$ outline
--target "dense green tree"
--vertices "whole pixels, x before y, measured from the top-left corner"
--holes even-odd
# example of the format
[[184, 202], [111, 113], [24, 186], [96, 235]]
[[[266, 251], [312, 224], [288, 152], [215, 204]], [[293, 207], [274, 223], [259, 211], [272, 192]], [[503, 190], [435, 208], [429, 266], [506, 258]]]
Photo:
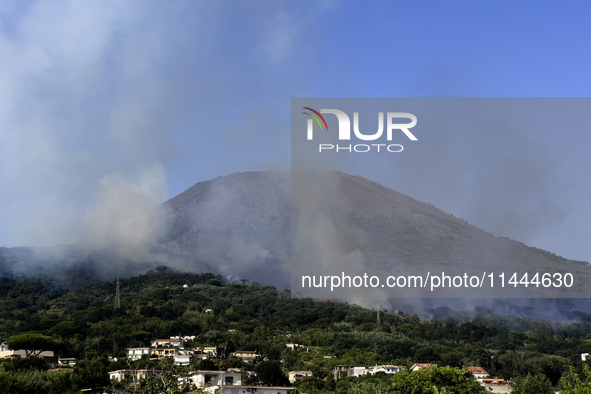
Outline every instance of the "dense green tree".
[[475, 379], [469, 370], [447, 367], [433, 367], [416, 370], [412, 372], [407, 370], [394, 374], [392, 381], [392, 393], [399, 394], [433, 393], [436, 388], [439, 391], [445, 390], [445, 394], [476, 394], [481, 392], [481, 386]]
[[77, 329], [76, 324], [72, 321], [62, 321], [51, 328], [51, 331], [56, 334], [62, 337], [68, 337], [76, 333]]
[[386, 386], [381, 382], [367, 382], [363, 381], [363, 382], [354, 383], [349, 386], [347, 390], [347, 394], [384, 394], [388, 392], [387, 386]]
[[336, 388], [336, 383], [334, 377], [332, 373], [329, 373], [324, 383], [324, 391], [329, 392], [331, 392], [335, 390]]
[[289, 382], [282, 370], [281, 365], [279, 362], [271, 360], [267, 361], [264, 361], [256, 365], [255, 370], [258, 381], [264, 385], [273, 386], [280, 386], [289, 384]]
[[36, 394], [34, 388], [30, 386], [26, 379], [20, 376], [15, 375], [7, 372], [0, 371], [0, 394]]
[[209, 279], [207, 282], [208, 285], [217, 286], [222, 286], [222, 284], [219, 280], [215, 279]]
[[591, 394], [591, 368], [587, 364], [583, 364], [583, 370], [584, 380], [579, 377], [576, 372], [574, 367], [570, 366], [570, 378], [565, 377], [561, 379], [561, 383], [564, 388], [561, 392], [563, 394]]
[[298, 387], [299, 392], [308, 393], [318, 393], [324, 391], [324, 381], [315, 377], [311, 376], [312, 377], [307, 377], [299, 381], [296, 381], [295, 385]]
[[39, 371], [43, 371], [48, 369], [48, 365], [46, 361], [42, 358], [36, 357], [17, 357], [13, 358], [6, 358], [0, 360], [0, 365], [1, 370], [11, 372], [32, 370]]
[[146, 331], [136, 331], [131, 334], [131, 338], [144, 346], [149, 344], [152, 338], [153, 337], [151, 333]]
[[102, 387], [109, 384], [109, 380], [106, 360], [102, 359], [93, 359], [91, 360], [79, 360], [74, 367], [74, 370], [71, 379], [72, 385], [79, 390], [86, 388]]
[[525, 377], [519, 377], [515, 378], [513, 385], [514, 389], [512, 393], [515, 394], [553, 394], [554, 390], [552, 385], [549, 379], [545, 376], [541, 374], [537, 374], [535, 375], [529, 375]]

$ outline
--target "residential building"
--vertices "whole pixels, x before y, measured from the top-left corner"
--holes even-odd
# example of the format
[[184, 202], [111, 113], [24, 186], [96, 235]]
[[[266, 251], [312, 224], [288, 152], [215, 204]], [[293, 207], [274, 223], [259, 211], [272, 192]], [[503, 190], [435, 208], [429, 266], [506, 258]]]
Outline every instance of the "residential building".
[[[8, 350], [0, 351], [0, 358], [13, 358], [20, 357], [18, 358], [26, 357], [27, 351], [22, 349], [18, 350]], [[40, 351], [38, 350], [33, 352], [37, 357], [46, 358], [53, 358], [54, 356], [54, 352], [52, 351]]]
[[425, 368], [435, 367], [438, 365], [436, 364], [432, 364], [416, 363], [415, 365], [414, 363], [410, 370], [413, 371], [414, 371]]
[[489, 375], [483, 368], [479, 367], [467, 367], [467, 369], [471, 371], [474, 376], [477, 380], [480, 380], [489, 376]]
[[314, 374], [310, 371], [289, 371], [288, 376], [290, 383], [294, 383], [297, 380], [302, 379], [306, 377], [310, 377]]
[[[398, 372], [407, 367], [402, 366], [386, 365], [377, 365], [375, 366], [366, 368], [361, 366], [355, 367], [346, 367], [347, 376], [351, 376], [356, 377], [365, 375], [369, 374], [372, 375], [376, 373], [381, 372], [388, 374], [393, 374]], [[343, 370], [338, 370], [337, 374], [342, 371]]]
[[161, 339], [157, 339], [153, 340], [151, 346], [155, 348], [156, 347], [160, 346], [173, 347], [177, 347], [182, 348], [183, 346], [183, 339], [176, 337], [178, 338]]
[[336, 380], [341, 376], [345, 375], [349, 377], [356, 377], [365, 375], [370, 374], [372, 375], [376, 373], [381, 372], [388, 374], [393, 374], [399, 372], [403, 369], [407, 369], [405, 366], [383, 365], [378, 365], [371, 367], [365, 368], [367, 367], [360, 366], [354, 367], [341, 365], [333, 368], [333, 375]]
[[203, 347], [202, 353], [208, 354], [213, 357], [217, 357], [218, 355], [217, 347], [213, 346], [214, 347]]
[[182, 339], [184, 341], [193, 340], [197, 337], [195, 336], [172, 336], [171, 339]]
[[162, 370], [146, 369], [140, 369], [136, 370], [130, 369], [121, 369], [123, 370], [111, 371], [109, 373], [110, 380], [115, 380], [120, 381], [124, 379], [126, 375], [131, 375], [136, 380], [144, 379], [154, 374], [158, 379], [162, 378]]
[[261, 356], [255, 351], [237, 351], [230, 354], [233, 356], [241, 358], [243, 361], [247, 362], [251, 362], [255, 360], [257, 356]]
[[177, 365], [185, 366], [190, 365], [190, 364], [192, 356], [191, 354], [179, 354], [174, 356], [176, 366]]
[[582, 361], [586, 361], [589, 356], [589, 353], [582, 353], [581, 356]]
[[133, 360], [137, 360], [142, 358], [142, 356], [147, 355], [149, 358], [152, 354], [152, 349], [148, 347], [142, 347], [140, 348], [128, 348], [128, 358], [132, 359]]
[[76, 363], [76, 358], [62, 358], [58, 357], [58, 365], [63, 366], [74, 366]]
[[198, 371], [192, 375], [188, 377], [194, 385], [198, 388], [203, 388], [211, 386], [227, 386], [242, 385], [242, 373], [233, 371]]
[[302, 345], [295, 343], [287, 343], [286, 345], [287, 347], [293, 349], [291, 350], [295, 350], [301, 347], [302, 347]]
[[370, 372], [367, 368], [359, 366], [360, 367], [353, 367], [349, 368], [347, 377], [348, 376], [350, 376], [357, 377], [362, 376], [370, 373]]
[[151, 349], [152, 356], [153, 355], [155, 355], [160, 359], [167, 357], [173, 357], [179, 353], [177, 349], [173, 348], [154, 348], [156, 349]]
[[369, 369], [371, 374], [375, 374], [379, 372], [383, 372], [387, 374], [393, 374], [399, 372], [403, 369], [407, 369], [406, 368], [405, 366], [383, 365], [376, 365], [376, 366], [368, 368]]
[[[7, 341], [0, 344], [0, 358], [6, 358], [25, 357], [27, 353], [25, 349], [13, 350], [9, 349]], [[54, 351], [44, 351], [36, 350], [31, 353], [39, 357], [46, 358], [54, 358]]]
[[485, 378], [480, 380], [480, 384], [486, 388], [487, 392], [494, 393], [510, 393], [513, 389], [511, 385], [512, 381], [507, 381], [500, 379]]

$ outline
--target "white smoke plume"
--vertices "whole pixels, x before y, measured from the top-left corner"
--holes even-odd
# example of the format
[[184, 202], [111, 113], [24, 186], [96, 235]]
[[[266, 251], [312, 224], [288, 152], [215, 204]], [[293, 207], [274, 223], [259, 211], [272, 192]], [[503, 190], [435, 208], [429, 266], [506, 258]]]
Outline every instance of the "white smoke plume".
[[100, 181], [96, 197], [84, 216], [82, 233], [84, 246], [90, 250], [99, 252], [108, 251], [128, 260], [139, 260], [148, 258], [150, 244], [155, 242], [163, 227], [165, 218], [164, 211], [157, 206], [166, 198], [166, 174], [161, 164], [156, 164], [139, 172], [137, 179], [131, 179], [121, 174], [115, 174], [106, 176]]

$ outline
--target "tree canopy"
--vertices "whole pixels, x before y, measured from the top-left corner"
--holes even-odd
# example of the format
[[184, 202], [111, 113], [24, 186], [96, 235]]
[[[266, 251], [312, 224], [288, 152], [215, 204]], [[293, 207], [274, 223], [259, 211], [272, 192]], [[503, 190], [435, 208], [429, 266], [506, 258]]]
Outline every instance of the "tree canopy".
[[469, 370], [449, 367], [431, 367], [417, 370], [413, 372], [406, 370], [394, 374], [392, 381], [393, 394], [406, 394], [427, 393], [444, 392], [447, 394], [476, 394], [481, 392], [481, 386], [476, 380]]
[[513, 385], [514, 389], [512, 393], [515, 394], [553, 394], [555, 392], [551, 383], [547, 377], [540, 373], [535, 375], [529, 375], [525, 377], [517, 377], [514, 381]]
[[48, 336], [39, 334], [22, 334], [20, 335], [16, 335], [10, 338], [8, 344], [9, 347], [14, 350], [25, 350], [27, 356], [34, 356], [38, 355], [44, 351], [53, 351], [55, 352], [63, 348], [63, 342]]
[[564, 388], [564, 390], [560, 393], [565, 394], [591, 394], [591, 369], [588, 364], [583, 364], [583, 379], [577, 374], [574, 367], [570, 367], [570, 378], [565, 377], [560, 380]]

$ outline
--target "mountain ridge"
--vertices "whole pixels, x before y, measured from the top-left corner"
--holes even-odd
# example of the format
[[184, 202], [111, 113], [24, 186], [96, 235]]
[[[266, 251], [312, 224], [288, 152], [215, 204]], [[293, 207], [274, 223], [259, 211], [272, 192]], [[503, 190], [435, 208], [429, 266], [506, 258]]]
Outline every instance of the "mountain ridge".
[[[514, 269], [517, 263], [526, 270], [541, 270], [549, 272], [589, 272], [589, 263], [568, 259], [505, 237], [495, 236], [435, 207], [365, 178], [334, 171], [323, 173], [297, 173], [270, 171], [252, 171], [232, 174], [197, 183], [162, 204], [166, 219], [157, 242], [150, 244], [148, 257], [138, 261], [127, 259], [104, 252], [88, 252], [81, 243], [57, 248], [55, 253], [48, 253], [52, 248], [0, 249], [0, 272], [5, 280], [17, 275], [35, 274], [51, 276], [62, 270], [72, 286], [137, 274], [160, 265], [167, 265], [184, 271], [222, 274], [232, 280], [245, 279], [289, 289], [293, 237], [303, 233], [330, 246], [335, 256], [349, 256], [361, 251], [363, 268], [386, 269], [395, 264], [408, 267], [431, 264], [443, 270], [477, 261], [498, 269]], [[317, 234], [297, 223], [303, 211], [293, 200], [315, 194], [311, 205], [318, 217], [326, 219], [322, 224], [331, 226], [332, 238], [327, 238], [326, 231]], [[312, 177], [318, 181], [317, 190], [291, 190], [302, 185], [302, 177]]]

